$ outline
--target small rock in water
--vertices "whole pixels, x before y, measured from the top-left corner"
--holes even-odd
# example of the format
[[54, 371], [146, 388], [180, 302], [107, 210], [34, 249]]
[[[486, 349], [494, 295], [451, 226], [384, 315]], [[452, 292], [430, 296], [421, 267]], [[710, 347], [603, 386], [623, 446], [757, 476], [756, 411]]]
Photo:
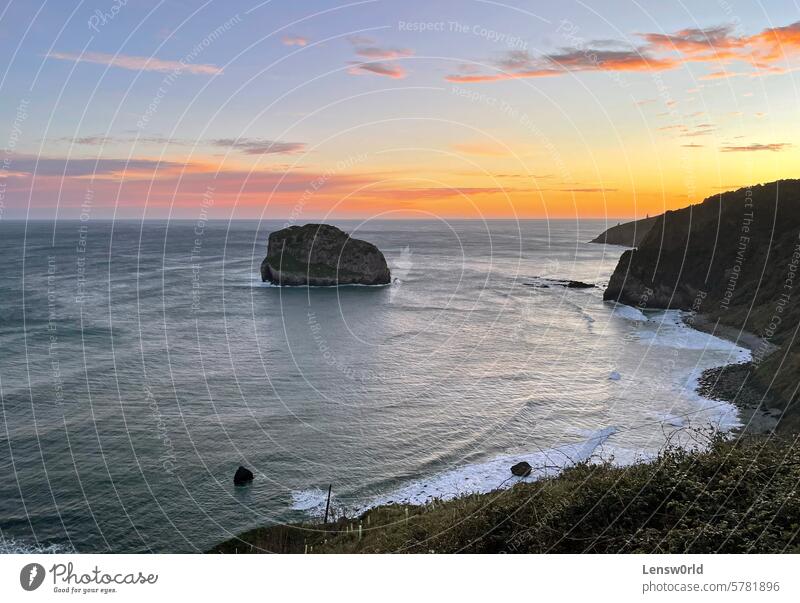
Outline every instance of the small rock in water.
[[609, 376], [609, 380], [617, 381], [621, 379], [621, 377], [620, 373], [616, 371], [612, 371]]
[[234, 485], [243, 485], [253, 481], [254, 477], [253, 473], [249, 470], [242, 466], [239, 466], [234, 476]]
[[512, 466], [511, 469], [512, 474], [519, 477], [526, 477], [530, 475], [532, 471], [532, 467], [529, 463], [525, 461], [521, 461]]

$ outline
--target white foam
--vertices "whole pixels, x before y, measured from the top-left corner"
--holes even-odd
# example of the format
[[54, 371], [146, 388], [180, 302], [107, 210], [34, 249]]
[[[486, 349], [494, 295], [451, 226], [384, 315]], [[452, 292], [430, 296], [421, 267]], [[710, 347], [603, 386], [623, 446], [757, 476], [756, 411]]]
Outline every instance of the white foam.
[[646, 322], [648, 319], [646, 315], [637, 308], [619, 303], [615, 303], [611, 314], [615, 317], [636, 322]]
[[[449, 500], [465, 494], [482, 493], [510, 487], [521, 481], [530, 482], [548, 476], [555, 475], [570, 465], [586, 461], [609, 460], [613, 457], [614, 461], [633, 462], [641, 460], [640, 455], [615, 449], [607, 451], [601, 449], [608, 439], [618, 431], [618, 427], [608, 427], [592, 432], [583, 432], [587, 439], [578, 443], [525, 453], [498, 457], [485, 462], [465, 465], [461, 467], [433, 475], [426, 479], [418, 480], [388, 493], [363, 502], [344, 506], [338, 501], [332, 501], [332, 515], [360, 513], [369, 508], [393, 503], [416, 505], [426, 504], [432, 500]], [[314, 516], [320, 516], [324, 513], [327, 497], [327, 491], [316, 488], [292, 492], [292, 509], [302, 511]], [[509, 469], [512, 465], [523, 460], [527, 461], [533, 468], [531, 474], [524, 478], [512, 476]]]
[[[433, 499], [445, 500], [472, 493], [484, 493], [511, 486], [521, 481], [530, 482], [546, 476], [555, 475], [565, 468], [573, 464], [591, 460], [605, 458], [600, 449], [609, 438], [619, 430], [615, 427], [607, 427], [587, 434], [587, 439], [579, 443], [514, 455], [505, 455], [485, 462], [468, 465], [434, 475], [427, 479], [416, 481], [387, 494], [375, 498], [369, 502], [366, 508], [392, 503], [417, 504], [424, 504]], [[534, 468], [528, 477], [522, 478], [511, 476], [510, 469], [511, 465], [524, 460]]]
[[39, 543], [29, 543], [23, 542], [13, 539], [2, 539], [0, 542], [0, 554], [67, 554], [76, 552], [73, 547], [63, 544], [49, 543], [51, 544]]
[[373, 288], [379, 288], [390, 287], [395, 284], [394, 281], [389, 283], [370, 285], [366, 284], [354, 283], [321, 286], [315, 285], [282, 285], [262, 281], [260, 276], [253, 276], [249, 285], [243, 284], [240, 286], [248, 287], [271, 288], [296, 289], [315, 289], [356, 288], [360, 287]]
[[668, 310], [653, 315], [649, 321], [640, 328], [636, 335], [639, 340], [646, 345], [686, 349], [725, 352], [729, 354], [728, 362], [743, 362], [751, 359], [751, 351], [721, 338], [692, 328], [685, 324], [682, 318], [683, 313], [677, 310]]
[[294, 510], [303, 511], [312, 513], [316, 511], [323, 511], [327, 502], [327, 492], [318, 488], [314, 488], [309, 490], [295, 491], [291, 492], [292, 500], [291, 508]]
[[676, 415], [672, 414], [667, 412], [668, 413], [659, 413], [654, 416], [654, 418], [657, 422], [680, 428], [686, 426], [688, 422], [686, 416]]

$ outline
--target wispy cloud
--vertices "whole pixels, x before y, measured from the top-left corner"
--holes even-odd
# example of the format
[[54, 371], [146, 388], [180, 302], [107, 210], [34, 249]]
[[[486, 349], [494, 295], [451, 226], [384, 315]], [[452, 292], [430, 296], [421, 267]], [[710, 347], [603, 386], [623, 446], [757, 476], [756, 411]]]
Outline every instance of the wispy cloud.
[[183, 167], [182, 163], [145, 158], [120, 159], [112, 158], [75, 158], [40, 156], [20, 154], [13, 156], [12, 162], [15, 172], [22, 174], [41, 176], [74, 177], [123, 175], [129, 173], [153, 172], [161, 169], [165, 170]]
[[770, 143], [766, 144], [754, 143], [748, 145], [730, 146], [726, 146], [721, 149], [724, 152], [754, 152], [763, 151], [776, 152], [785, 150], [793, 146], [789, 143]]
[[246, 154], [253, 155], [284, 154], [295, 154], [303, 152], [307, 143], [299, 142], [288, 142], [263, 139], [241, 138], [235, 139], [229, 138], [211, 140], [211, 143], [216, 146], [227, 147], [242, 151]]
[[397, 200], [411, 200], [446, 198], [450, 197], [478, 195], [500, 195], [504, 196], [521, 193], [529, 193], [537, 191], [532, 188], [488, 187], [432, 187], [426, 188], [382, 189], [370, 192], [370, 196], [381, 197]]
[[401, 79], [407, 77], [407, 72], [396, 60], [414, 55], [412, 49], [383, 47], [379, 46], [374, 39], [363, 36], [351, 36], [347, 39], [353, 46], [356, 55], [366, 60], [352, 61], [347, 72], [356, 76], [364, 73], [388, 77], [395, 79]]
[[214, 75], [222, 72], [222, 68], [209, 64], [197, 64], [180, 61], [164, 60], [153, 57], [147, 57], [120, 55], [113, 55], [104, 53], [92, 52], [82, 54], [59, 52], [52, 52], [46, 55], [48, 58], [81, 63], [83, 62], [110, 66], [137, 71], [173, 72], [177, 71], [198, 74]]
[[588, 48], [564, 49], [562, 52], [532, 57], [527, 51], [517, 50], [509, 51], [499, 59], [492, 61], [498, 71], [487, 74], [455, 74], [445, 77], [447, 81], [465, 83], [558, 76], [572, 72], [609, 71], [660, 71], [674, 68], [676, 64], [674, 59], [652, 57], [644, 49], [613, 50]]
[[287, 35], [282, 38], [282, 44], [289, 46], [306, 46], [310, 40], [306, 37], [294, 35]]
[[412, 50], [400, 48], [382, 48], [375, 46], [368, 46], [366, 47], [358, 47], [354, 50], [358, 56], [370, 59], [378, 59], [389, 60], [411, 56], [414, 54]]
[[347, 73], [355, 75], [366, 73], [398, 79], [404, 79], [407, 75], [407, 71], [401, 66], [395, 63], [383, 62], [351, 62]]
[[553, 76], [576, 72], [610, 71], [615, 72], [635, 71], [654, 72], [673, 69], [688, 63], [708, 63], [720, 66], [734, 60], [748, 65], [752, 71], [743, 73], [719, 68], [704, 76], [703, 79], [717, 79], [745, 75], [752, 77], [785, 73], [788, 69], [776, 63], [800, 52], [800, 21], [786, 26], [767, 29], [753, 36], [737, 36], [730, 24], [707, 28], [689, 28], [670, 33], [638, 33], [644, 44], [625, 47], [622, 42], [596, 41], [579, 48], [565, 48], [556, 53], [533, 56], [521, 50], [509, 51], [499, 59], [487, 61], [497, 69], [486, 73], [463, 73], [448, 75], [445, 79], [452, 82], [470, 83]]

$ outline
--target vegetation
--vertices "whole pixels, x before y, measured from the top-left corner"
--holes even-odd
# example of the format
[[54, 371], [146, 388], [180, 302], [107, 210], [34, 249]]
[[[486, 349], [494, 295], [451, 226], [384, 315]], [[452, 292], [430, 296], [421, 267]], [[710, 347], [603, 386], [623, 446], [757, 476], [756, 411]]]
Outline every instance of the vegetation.
[[321, 263], [312, 263], [300, 261], [289, 255], [285, 254], [284, 256], [270, 256], [265, 259], [273, 269], [278, 271], [308, 275], [310, 277], [334, 278], [349, 276], [354, 276], [356, 274], [343, 268], [332, 267]]
[[[753, 378], [775, 403], [771, 408], [783, 415], [778, 429], [789, 434], [800, 425], [800, 405], [798, 401], [798, 370], [800, 366], [800, 339], [797, 334], [800, 317], [800, 304], [796, 304], [800, 279], [800, 180], [793, 179], [753, 186], [712, 196], [701, 203], [660, 215], [635, 250], [626, 251], [621, 257], [603, 297], [643, 308], [674, 308], [696, 312], [715, 322], [756, 334], [765, 341], [765, 348], [754, 351]], [[781, 348], [771, 355], [765, 354], [766, 345]]]
[[669, 447], [652, 462], [623, 467], [582, 463], [566, 470], [558, 476], [531, 483], [520, 483], [510, 489], [419, 506], [390, 505], [374, 508], [359, 517], [341, 519], [330, 525], [308, 524], [259, 528], [215, 547], [212, 552], [225, 553], [275, 552], [296, 553], [501, 553], [715, 553], [761, 553], [800, 552], [800, 451], [794, 439], [760, 436], [742, 436], [735, 440], [714, 439], [707, 452], [697, 453]]

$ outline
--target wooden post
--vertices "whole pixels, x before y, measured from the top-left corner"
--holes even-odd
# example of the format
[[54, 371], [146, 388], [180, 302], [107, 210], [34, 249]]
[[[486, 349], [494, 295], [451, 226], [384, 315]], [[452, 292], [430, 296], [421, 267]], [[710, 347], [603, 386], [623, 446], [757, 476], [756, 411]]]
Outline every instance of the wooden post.
[[329, 511], [331, 495], [332, 485], [331, 483], [329, 486], [327, 498], [326, 508], [325, 513], [324, 523], [326, 526], [328, 519]]

